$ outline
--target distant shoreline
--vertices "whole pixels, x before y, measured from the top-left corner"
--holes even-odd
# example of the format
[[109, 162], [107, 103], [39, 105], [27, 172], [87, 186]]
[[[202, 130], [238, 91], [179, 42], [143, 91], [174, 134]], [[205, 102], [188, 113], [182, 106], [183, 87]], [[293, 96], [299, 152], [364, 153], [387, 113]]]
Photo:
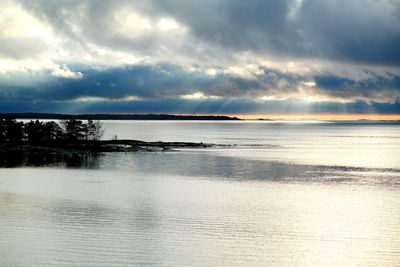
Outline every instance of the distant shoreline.
[[234, 116], [222, 115], [183, 115], [161, 114], [109, 114], [105, 113], [87, 114], [73, 114], [24, 112], [22, 113], [0, 113], [0, 118], [8, 117], [16, 119], [37, 120], [35, 119], [62, 120], [68, 120], [72, 119], [79, 120], [137, 120], [166, 121], [170, 120], [175, 121], [260, 121], [276, 123], [293, 122], [327, 122], [339, 124], [361, 124], [365, 125], [370, 124], [400, 124], [400, 120], [395, 119], [391, 120], [367, 119], [341, 120], [335, 119], [336, 120], [324, 119], [288, 119], [266, 118], [242, 119]]
[[227, 121], [236, 121], [241, 119], [236, 117], [212, 115], [181, 115], [159, 114], [70, 114], [48, 113], [1, 113], [0, 116], [5, 116], [20, 119], [55, 119], [64, 120], [68, 119], [85, 120], [204, 120]]

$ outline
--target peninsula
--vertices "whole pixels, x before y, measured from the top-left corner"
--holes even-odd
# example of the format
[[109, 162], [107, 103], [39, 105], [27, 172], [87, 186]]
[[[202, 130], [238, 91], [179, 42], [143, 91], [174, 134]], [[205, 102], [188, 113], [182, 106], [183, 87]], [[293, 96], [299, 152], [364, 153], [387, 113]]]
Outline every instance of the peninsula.
[[203, 148], [212, 146], [211, 144], [187, 142], [148, 142], [136, 140], [101, 140], [104, 133], [102, 123], [99, 121], [88, 120], [87, 123], [77, 119], [62, 120], [59, 124], [53, 121], [47, 121], [45, 122], [37, 120], [24, 123], [16, 121], [16, 119], [11, 117], [4, 117], [0, 119], [0, 156], [4, 156], [8, 153], [29, 153], [33, 152], [38, 153], [55, 153], [78, 152], [122, 152], [145, 151], [164, 151], [179, 148]]

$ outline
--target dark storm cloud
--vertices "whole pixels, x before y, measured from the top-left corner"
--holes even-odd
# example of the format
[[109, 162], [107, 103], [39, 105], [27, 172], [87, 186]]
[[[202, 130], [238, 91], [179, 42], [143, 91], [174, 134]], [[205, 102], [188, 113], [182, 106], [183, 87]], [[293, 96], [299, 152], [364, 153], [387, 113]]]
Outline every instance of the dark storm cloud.
[[9, 99], [23, 99], [35, 101], [43, 99], [63, 101], [77, 99], [81, 97], [100, 97], [110, 99], [121, 99], [131, 96], [142, 98], [173, 98], [198, 92], [203, 92], [206, 96], [229, 97], [257, 97], [274, 93], [292, 93], [297, 91], [297, 84], [301, 82], [301, 77], [297, 75], [290, 75], [274, 70], [265, 68], [253, 78], [245, 78], [223, 72], [212, 75], [199, 71], [189, 71], [175, 65], [168, 64], [140, 65], [100, 70], [84, 67], [74, 69], [84, 74], [82, 79], [71, 79], [60, 77], [55, 77], [47, 75], [43, 82], [35, 82], [31, 84], [14, 85], [0, 82], [0, 96]]
[[317, 88], [316, 92], [333, 97], [345, 99], [359, 98], [360, 99], [369, 99], [372, 101], [375, 99], [385, 102], [396, 102], [400, 95], [400, 76], [388, 73], [384, 76], [371, 73], [370, 77], [368, 79], [358, 80], [354, 80], [347, 78], [331, 75], [318, 75], [314, 76], [315, 83]]
[[[85, 98], [102, 98], [106, 100], [122, 101], [133, 97], [147, 100], [162, 99], [175, 99], [201, 92], [204, 98], [211, 97], [218, 97], [228, 99], [257, 99], [261, 97], [296, 98], [317, 96], [333, 100], [338, 98], [348, 102], [360, 100], [371, 102], [396, 102], [400, 96], [400, 77], [390, 73], [380, 75], [369, 73], [368, 79], [356, 80], [340, 76], [325, 74], [319, 74], [311, 77], [288, 73], [261, 66], [257, 66], [257, 72], [248, 77], [220, 70], [213, 75], [208, 74], [201, 70], [190, 71], [176, 65], [168, 64], [159, 64], [155, 65], [140, 65], [111, 68], [101, 70], [85, 66], [69, 66], [72, 71], [83, 73], [81, 79], [75, 79], [51, 76], [49, 72], [45, 72], [33, 79], [27, 74], [14, 75], [7, 78], [0, 76], [0, 95], [2, 99], [14, 100], [37, 101], [43, 100], [60, 101], [81, 100]], [[310, 87], [306, 84], [311, 80], [315, 81], [315, 86]]]

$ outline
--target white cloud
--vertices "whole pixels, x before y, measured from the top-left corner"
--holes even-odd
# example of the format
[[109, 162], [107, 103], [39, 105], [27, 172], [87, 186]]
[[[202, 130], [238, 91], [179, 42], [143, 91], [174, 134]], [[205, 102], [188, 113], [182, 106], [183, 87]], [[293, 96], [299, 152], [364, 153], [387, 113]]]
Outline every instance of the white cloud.
[[317, 84], [313, 81], [307, 81], [309, 82], [304, 82], [304, 85], [307, 87], [315, 87], [316, 85]]
[[6, 1], [1, 3], [0, 22], [0, 59], [12, 59], [19, 60], [29, 58], [37, 58], [48, 52], [56, 41], [53, 33], [51, 27], [41, 21], [15, 3]]
[[68, 67], [64, 65], [56, 65], [54, 68], [54, 69], [51, 74], [54, 76], [59, 77], [73, 79], [79, 79], [83, 78], [83, 74], [80, 72], [74, 72], [68, 69]]
[[120, 10], [114, 11], [112, 18], [114, 25], [113, 24], [114, 30], [113, 34], [122, 35], [128, 38], [139, 38], [145, 35], [151, 34], [153, 30], [154, 26], [150, 19], [137, 13], [131, 9], [121, 8]]
[[180, 97], [181, 99], [192, 100], [198, 100], [215, 99], [219, 99], [222, 97], [216, 96], [212, 96], [206, 95], [202, 92], [196, 92], [192, 94], [182, 95]]
[[179, 29], [181, 27], [177, 21], [172, 18], [163, 18], [159, 20], [157, 25], [160, 30], [165, 31], [170, 31]]
[[12, 4], [12, 2], [2, 3], [0, 17], [0, 35], [3, 37], [26, 37], [33, 38], [35, 37], [45, 39], [53, 39], [53, 34], [51, 28], [47, 25], [22, 8], [18, 5]]

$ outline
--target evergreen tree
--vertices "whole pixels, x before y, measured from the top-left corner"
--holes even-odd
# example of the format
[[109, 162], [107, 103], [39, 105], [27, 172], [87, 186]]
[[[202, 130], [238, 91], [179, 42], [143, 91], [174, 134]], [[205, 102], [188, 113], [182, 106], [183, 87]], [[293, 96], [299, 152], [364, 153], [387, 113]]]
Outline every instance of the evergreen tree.
[[17, 143], [22, 141], [24, 136], [23, 131], [23, 123], [21, 122], [17, 122], [13, 119], [6, 121], [7, 133], [7, 137], [8, 141], [13, 143]]
[[62, 139], [64, 136], [62, 128], [55, 122], [54, 121], [50, 121], [43, 124], [43, 137], [44, 141], [53, 141]]
[[0, 118], [0, 141], [4, 142], [6, 141], [15, 143], [17, 142], [21, 142], [23, 139], [23, 124], [22, 122], [18, 122], [13, 118], [7, 117], [5, 118]]
[[42, 122], [38, 120], [35, 121], [31, 121], [25, 124], [24, 127], [24, 131], [26, 140], [31, 143], [39, 143], [43, 141], [44, 132], [43, 131], [43, 122]]
[[1, 118], [0, 119], [0, 142], [2, 142], [6, 141], [6, 135], [7, 133], [6, 128], [7, 130], [6, 126], [5, 119]]
[[87, 130], [86, 126], [82, 121], [73, 119], [69, 119], [71, 120], [66, 120], [62, 122], [63, 127], [64, 126], [66, 137], [69, 140], [81, 140], [86, 138], [87, 134]]

